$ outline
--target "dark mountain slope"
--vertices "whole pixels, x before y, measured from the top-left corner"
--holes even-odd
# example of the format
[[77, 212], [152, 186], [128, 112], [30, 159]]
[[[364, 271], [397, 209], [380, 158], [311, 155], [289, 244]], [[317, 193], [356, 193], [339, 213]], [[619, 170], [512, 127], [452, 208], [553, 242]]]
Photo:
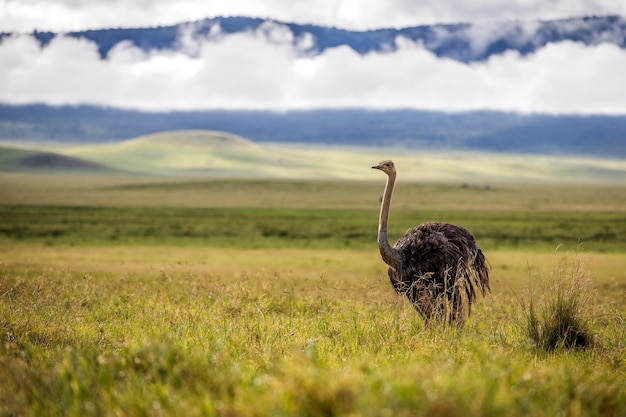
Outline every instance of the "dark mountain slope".
[[510, 113], [484, 112], [447, 113], [407, 110], [373, 111], [356, 109], [296, 111], [280, 113], [265, 111], [206, 111], [153, 113], [87, 106], [72, 106], [54, 107], [42, 105], [28, 105], [18, 106], [0, 105], [0, 140], [30, 142], [45, 141], [89, 143], [119, 141], [134, 137], [163, 131], [200, 129], [230, 132], [258, 142], [278, 142], [364, 146], [402, 147], [422, 149], [471, 150], [502, 152], [620, 157], [626, 157], [626, 116], [581, 116], [521, 115]]
[[[301, 54], [318, 54], [330, 48], [345, 45], [362, 54], [378, 51], [392, 51], [397, 49], [396, 38], [401, 37], [422, 43], [424, 47], [438, 56], [465, 62], [480, 61], [509, 50], [516, 50], [523, 55], [534, 52], [548, 44], [566, 41], [581, 42], [588, 45], [594, 45], [604, 42], [614, 43], [621, 48], [626, 48], [626, 19], [618, 16], [594, 16], [547, 21], [468, 23], [428, 25], [398, 29], [386, 28], [363, 31], [354, 31], [325, 26], [297, 24], [247, 17], [218, 17], [164, 27], [103, 29], [72, 32], [66, 35], [91, 40], [97, 44], [101, 58], [105, 59], [112, 48], [124, 40], [144, 50], [176, 50], [181, 48], [181, 33], [185, 34], [196, 40], [211, 38], [216, 42], [221, 37], [236, 33], [256, 31], [261, 34], [270, 32], [276, 26], [286, 27], [292, 33], [294, 46]], [[43, 48], [58, 34], [50, 32], [33, 32]], [[10, 37], [10, 33], [1, 33], [0, 41], [4, 35]]]

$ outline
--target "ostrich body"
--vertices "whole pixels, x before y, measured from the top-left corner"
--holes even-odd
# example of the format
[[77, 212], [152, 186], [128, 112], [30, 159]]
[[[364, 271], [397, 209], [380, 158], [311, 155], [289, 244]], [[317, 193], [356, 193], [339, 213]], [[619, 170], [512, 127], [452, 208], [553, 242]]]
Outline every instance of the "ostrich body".
[[477, 246], [474, 237], [465, 228], [442, 222], [428, 222], [411, 229], [392, 247], [388, 242], [387, 229], [391, 200], [396, 178], [396, 170], [393, 161], [387, 160], [371, 168], [383, 171], [388, 176], [381, 205], [378, 233], [378, 246], [383, 260], [389, 267], [388, 272], [391, 283], [397, 293], [406, 295], [418, 312], [428, 320], [434, 318], [461, 325], [464, 318], [465, 303], [467, 303], [467, 316], [471, 311], [471, 307], [476, 299], [477, 288], [484, 296], [485, 291], [490, 291], [489, 276], [489, 268], [483, 253]]

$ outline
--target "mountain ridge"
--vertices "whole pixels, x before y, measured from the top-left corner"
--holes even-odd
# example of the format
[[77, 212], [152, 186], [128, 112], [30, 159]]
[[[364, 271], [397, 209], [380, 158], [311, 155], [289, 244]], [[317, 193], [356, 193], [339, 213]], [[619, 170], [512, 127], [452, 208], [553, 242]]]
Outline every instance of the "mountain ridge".
[[433, 150], [462, 150], [507, 153], [570, 155], [626, 158], [626, 116], [525, 115], [487, 111], [451, 113], [411, 110], [395, 110], [379, 111], [358, 109], [273, 112], [269, 111], [228, 111], [148, 112], [91, 106], [0, 105], [0, 141], [24, 143], [49, 142], [82, 144], [116, 142], [158, 132], [180, 130], [214, 130], [226, 132], [246, 138], [256, 143], [284, 143], [357, 146]]
[[[221, 37], [243, 32], [257, 32], [272, 41], [272, 30], [278, 27], [289, 30], [293, 47], [303, 55], [318, 55], [328, 49], [340, 46], [348, 46], [361, 55], [373, 52], [391, 52], [399, 48], [395, 41], [401, 37], [417, 42], [436, 55], [466, 63], [485, 60], [510, 50], [516, 50], [522, 55], [530, 54], [550, 43], [570, 41], [594, 45], [605, 42], [613, 43], [622, 48], [626, 48], [626, 19], [616, 15], [603, 16], [586, 16], [563, 19], [506, 21], [482, 23], [454, 23], [425, 25], [397, 28], [383, 28], [364, 30], [351, 30], [330, 26], [284, 22], [279, 20], [240, 16], [225, 17], [221, 16], [173, 25], [138, 28], [112, 28], [65, 32], [34, 31], [29, 35], [36, 38], [43, 49], [58, 35], [85, 39], [96, 43], [101, 59], [106, 59], [112, 48], [124, 40], [145, 51], [156, 50], [183, 50], [183, 33], [195, 41], [210, 39], [217, 40]], [[0, 43], [5, 36], [12, 36], [12, 33], [0, 33]]]

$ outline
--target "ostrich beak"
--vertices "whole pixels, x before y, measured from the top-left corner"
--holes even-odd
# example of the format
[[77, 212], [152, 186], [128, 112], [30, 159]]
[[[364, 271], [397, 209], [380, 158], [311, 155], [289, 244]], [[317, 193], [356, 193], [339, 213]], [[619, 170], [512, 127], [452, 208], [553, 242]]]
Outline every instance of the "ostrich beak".
[[380, 169], [380, 165], [377, 165], [375, 166], [370, 167], [373, 169]]

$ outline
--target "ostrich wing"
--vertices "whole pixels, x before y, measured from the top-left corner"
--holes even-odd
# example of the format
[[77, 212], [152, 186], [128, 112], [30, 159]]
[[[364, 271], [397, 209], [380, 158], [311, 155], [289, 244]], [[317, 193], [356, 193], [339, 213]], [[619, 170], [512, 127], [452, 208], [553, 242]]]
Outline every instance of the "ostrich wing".
[[476, 286], [484, 294], [485, 290], [489, 291], [489, 270], [483, 253], [477, 246], [475, 240], [469, 231], [461, 227], [446, 223], [436, 222], [428, 222], [410, 230], [393, 246], [402, 253], [404, 261], [402, 271], [390, 271], [390, 277], [396, 291], [405, 293], [415, 303], [421, 289], [427, 288], [437, 296], [445, 293], [448, 297], [460, 288], [464, 288], [470, 305], [476, 297]]

